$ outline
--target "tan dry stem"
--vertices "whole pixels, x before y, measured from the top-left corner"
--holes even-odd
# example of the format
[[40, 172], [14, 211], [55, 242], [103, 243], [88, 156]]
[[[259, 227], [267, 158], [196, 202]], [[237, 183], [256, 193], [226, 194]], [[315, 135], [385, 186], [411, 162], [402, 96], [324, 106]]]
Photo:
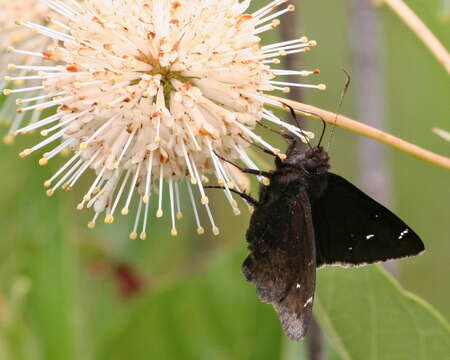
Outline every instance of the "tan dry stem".
[[[338, 115], [336, 122], [336, 125], [340, 127], [376, 140], [408, 154], [446, 169], [450, 169], [450, 158], [437, 154], [401, 139], [388, 133], [356, 121], [342, 115]], [[327, 111], [313, 106], [273, 96], [267, 96], [278, 102], [284, 103], [299, 111], [304, 111], [316, 114], [324, 119], [328, 124], [335, 124], [336, 114], [333, 112]]]
[[379, 0], [375, 2], [378, 5], [384, 3], [391, 8], [392, 11], [397, 14], [400, 18], [419, 38], [432, 53], [446, 70], [450, 75], [450, 55], [448, 51], [430, 30], [405, 2], [401, 0]]

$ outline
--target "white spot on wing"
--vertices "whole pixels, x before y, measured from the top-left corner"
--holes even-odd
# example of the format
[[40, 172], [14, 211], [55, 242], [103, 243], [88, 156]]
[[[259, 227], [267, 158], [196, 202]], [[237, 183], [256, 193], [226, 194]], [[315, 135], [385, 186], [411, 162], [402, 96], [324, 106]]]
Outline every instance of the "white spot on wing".
[[406, 229], [400, 233], [400, 234], [398, 238], [400, 240], [407, 234], [409, 233], [409, 229], [408, 228]]
[[297, 290], [298, 289], [302, 288], [301, 287], [301, 286], [298, 282], [296, 285]]
[[376, 236], [374, 234], [370, 234], [366, 236], [367, 241], [368, 240]]
[[307, 307], [311, 302], [312, 304], [313, 297], [311, 297], [305, 302], [304, 307]]

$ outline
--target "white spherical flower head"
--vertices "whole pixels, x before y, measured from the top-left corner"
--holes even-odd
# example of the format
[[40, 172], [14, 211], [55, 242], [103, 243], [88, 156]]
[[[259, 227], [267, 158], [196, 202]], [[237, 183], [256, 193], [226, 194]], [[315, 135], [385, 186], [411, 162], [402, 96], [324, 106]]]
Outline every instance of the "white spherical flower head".
[[[45, 24], [49, 22], [50, 13], [48, 7], [36, 0], [0, 0], [0, 91], [9, 96], [7, 97], [0, 110], [0, 122], [9, 125], [9, 130], [4, 138], [5, 143], [11, 143], [14, 139], [13, 135], [14, 131], [20, 127], [24, 120], [37, 122], [38, 114], [34, 114], [25, 120], [25, 114], [17, 114], [15, 111], [15, 103], [21, 103], [20, 95], [20, 91], [15, 91], [17, 87], [31, 87], [35, 81], [27, 76], [28, 71], [34, 68], [32, 67], [39, 63], [40, 59], [32, 55], [46, 47], [50, 44], [50, 39], [43, 37], [31, 36], [28, 30], [15, 24], [15, 20], [20, 17], [28, 21], [32, 21], [38, 24]], [[16, 80], [12, 82], [7, 73], [12, 70], [17, 70]], [[20, 47], [21, 51], [16, 51], [16, 47]], [[35, 89], [36, 94], [40, 89]], [[14, 63], [20, 63], [20, 65], [14, 65]]]
[[130, 238], [146, 238], [150, 199], [153, 195], [158, 204], [156, 216], [163, 217], [163, 197], [168, 194], [173, 235], [177, 234], [176, 221], [182, 217], [179, 192], [182, 183], [186, 183], [199, 235], [204, 232], [199, 211], [204, 207], [213, 232], [219, 234], [205, 190], [210, 174], [216, 178], [235, 214], [241, 213], [233, 194], [243, 190], [242, 174], [227, 162], [239, 159], [249, 168], [258, 169], [245, 151], [253, 142], [282, 159], [283, 154], [253, 132], [254, 128], [262, 120], [277, 124], [302, 139], [312, 135], [282, 121], [263, 106], [272, 102], [264, 93], [275, 90], [287, 91], [291, 85], [322, 89], [323, 85], [311, 85], [272, 80], [279, 75], [307, 76], [318, 71], [271, 70], [271, 64], [278, 64], [280, 56], [308, 51], [316, 43], [303, 38], [262, 46], [258, 35], [279, 25], [277, 17], [294, 8], [281, 0], [274, 1], [252, 14], [245, 13], [251, 1], [225, 0], [155, 0], [151, 1], [123, 0], [88, 0], [82, 4], [69, 0], [65, 3], [57, 1], [43, 2], [66, 20], [62, 31], [26, 22], [22, 24], [51, 39], [55, 43], [37, 56], [61, 65], [40, 69], [36, 75], [41, 79], [46, 101], [18, 108], [19, 114], [35, 109], [47, 109], [57, 106], [56, 113], [21, 129], [17, 133], [39, 128], [46, 140], [20, 153], [24, 157], [39, 149], [58, 143], [39, 160], [42, 166], [62, 151], [72, 150], [76, 153], [46, 184], [50, 196], [60, 187], [71, 189], [88, 169], [94, 169], [96, 176], [78, 208], [92, 208], [95, 214], [89, 226], [94, 227], [99, 215], [104, 214], [106, 223], [112, 223], [117, 212], [126, 215], [135, 207], [134, 227]]

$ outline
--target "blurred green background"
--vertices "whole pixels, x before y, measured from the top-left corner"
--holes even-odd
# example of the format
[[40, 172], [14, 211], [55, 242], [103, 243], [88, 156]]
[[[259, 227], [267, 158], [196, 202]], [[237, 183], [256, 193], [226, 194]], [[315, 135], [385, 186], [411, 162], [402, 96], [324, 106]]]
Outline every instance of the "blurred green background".
[[[90, 214], [74, 210], [88, 182], [69, 193], [58, 192], [53, 198], [46, 198], [42, 184], [62, 163], [62, 158], [45, 167], [37, 166], [38, 154], [24, 160], [17, 156], [20, 151], [36, 140], [36, 136], [22, 136], [11, 146], [1, 146], [0, 167], [3, 174], [0, 179], [0, 359], [90, 360], [131, 359], [306, 359], [304, 343], [295, 344], [285, 339], [281, 333], [276, 315], [270, 306], [260, 303], [252, 286], [246, 283], [240, 272], [240, 265], [246, 254], [244, 236], [249, 217], [246, 211], [239, 217], [235, 217], [220, 194], [211, 193], [213, 208], [221, 228], [221, 236], [197, 236], [187, 208], [176, 238], [170, 237], [168, 219], [151, 219], [148, 241], [132, 241], [128, 239], [132, 218], [121, 218], [112, 226], [100, 225], [93, 231], [86, 229]], [[400, 137], [443, 155], [450, 155], [450, 144], [432, 134], [431, 128], [440, 127], [449, 130], [449, 103], [450, 85], [448, 75], [421, 43], [388, 8], [382, 6], [376, 10], [382, 31], [380, 55], [386, 103], [387, 124], [385, 129]], [[426, 300], [446, 318], [450, 317], [449, 257], [450, 247], [448, 222], [450, 213], [449, 172], [390, 149], [384, 148], [392, 185], [389, 201], [393, 209], [420, 234], [428, 250], [421, 257], [398, 261], [397, 275], [402, 286]], [[321, 68], [321, 74], [311, 81], [327, 83], [328, 91], [320, 92], [313, 90], [305, 92], [305, 101], [319, 107], [335, 110], [343, 83], [342, 66], [353, 74], [358, 73], [351, 51], [352, 44], [349, 5], [346, 1], [304, 0], [297, 4], [299, 33], [317, 41], [319, 45], [300, 59], [306, 69]], [[362, 187], [357, 136], [337, 128], [331, 152], [333, 170]], [[409, 0], [408, 4], [418, 13], [446, 46], [450, 48], [450, 23], [442, 21], [443, 2], [435, 0]], [[352, 86], [341, 113], [357, 119], [358, 92]], [[127, 297], [119, 290], [125, 276], [139, 279], [142, 288], [135, 296]], [[324, 339], [328, 359], [340, 359], [342, 355], [334, 342]], [[349, 300], [362, 296], [360, 287], [347, 292]], [[404, 357], [388, 357], [371, 354], [371, 359], [400, 359]], [[357, 326], [359, 320], [356, 316], [348, 320], [350, 326]], [[326, 282], [321, 283], [319, 275], [318, 292], [325, 291]], [[252, 7], [258, 8], [267, 2], [255, 1]], [[312, 130], [320, 131], [318, 124], [311, 124]]]

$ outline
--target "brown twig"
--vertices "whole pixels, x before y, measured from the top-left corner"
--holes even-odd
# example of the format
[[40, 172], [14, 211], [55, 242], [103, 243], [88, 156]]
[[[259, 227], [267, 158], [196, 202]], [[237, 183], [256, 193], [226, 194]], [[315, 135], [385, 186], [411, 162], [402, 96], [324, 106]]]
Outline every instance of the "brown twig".
[[[412, 156], [429, 162], [446, 169], [450, 169], [450, 158], [443, 156], [437, 154], [401, 139], [395, 136], [370, 126], [356, 121], [342, 115], [339, 115], [336, 121], [336, 125], [340, 127], [365, 136], [376, 140], [408, 154]], [[327, 111], [313, 106], [274, 96], [265, 95], [269, 98], [278, 102], [287, 104], [299, 112], [306, 111], [318, 115], [324, 119], [328, 124], [335, 124], [336, 114], [333, 112]], [[286, 110], [281, 104], [280, 105], [280, 109]]]
[[408, 6], [403, 0], [380, 0], [375, 3], [380, 4], [384, 3], [392, 9], [400, 18], [419, 38], [443, 66], [450, 75], [450, 55], [448, 51], [430, 30], [412, 10]]

